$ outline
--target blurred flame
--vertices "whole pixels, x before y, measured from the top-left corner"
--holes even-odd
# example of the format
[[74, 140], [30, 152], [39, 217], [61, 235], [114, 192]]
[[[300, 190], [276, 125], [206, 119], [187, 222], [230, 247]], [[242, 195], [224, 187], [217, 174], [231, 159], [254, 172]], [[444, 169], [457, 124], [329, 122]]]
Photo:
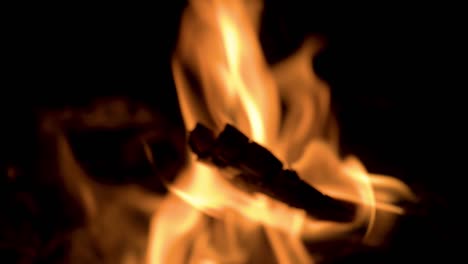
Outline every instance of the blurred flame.
[[[351, 157], [341, 161], [336, 153], [338, 135], [335, 122], [330, 113], [330, 93], [327, 85], [313, 73], [311, 61], [323, 45], [318, 38], [308, 38], [297, 52], [282, 62], [271, 67], [265, 62], [257, 35], [262, 2], [258, 1], [204, 0], [190, 2], [182, 19], [179, 43], [173, 59], [173, 71], [182, 112], [187, 129], [193, 129], [198, 121], [219, 131], [228, 123], [233, 124], [251, 138], [269, 149], [298, 172], [304, 180], [326, 194], [338, 199], [347, 200], [359, 205], [359, 211], [352, 223], [337, 223], [317, 220], [306, 216], [302, 210], [295, 209], [264, 195], [244, 193], [230, 184], [223, 172], [199, 162], [192, 155], [186, 168], [169, 188], [172, 191], [152, 218], [147, 263], [241, 263], [257, 258], [267, 261], [260, 255], [270, 244], [276, 260], [280, 263], [314, 263], [314, 257], [306, 251], [302, 241], [323, 241], [347, 235], [365, 226], [364, 242], [377, 243], [391, 227], [394, 215], [404, 213], [403, 209], [393, 204], [402, 200], [415, 198], [408, 187], [397, 179], [382, 175], [369, 174], [358, 159]], [[287, 106], [287, 112], [282, 115], [280, 100]], [[253, 250], [263, 244], [261, 251]]]

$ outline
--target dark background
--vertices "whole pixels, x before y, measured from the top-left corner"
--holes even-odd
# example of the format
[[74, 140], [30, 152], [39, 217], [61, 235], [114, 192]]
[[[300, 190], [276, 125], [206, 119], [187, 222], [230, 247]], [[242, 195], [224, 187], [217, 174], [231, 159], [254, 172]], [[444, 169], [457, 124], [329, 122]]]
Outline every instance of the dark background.
[[[339, 120], [343, 154], [353, 153], [362, 159], [369, 171], [394, 175], [408, 183], [422, 199], [419, 215], [406, 217], [401, 223], [389, 248], [377, 253], [360, 252], [342, 261], [358, 260], [362, 263], [383, 263], [443, 260], [458, 255], [459, 239], [464, 240], [463, 197], [465, 170], [461, 167], [463, 154], [461, 125], [464, 121], [462, 87], [459, 78], [461, 22], [455, 12], [439, 6], [345, 6], [341, 4], [304, 3], [292, 1], [267, 1], [261, 38], [268, 61], [274, 63], [292, 52], [307, 34], [317, 33], [327, 37], [328, 47], [313, 63], [321, 77], [329, 82], [332, 88], [333, 108]], [[19, 150], [39, 144], [35, 141], [35, 115], [40, 109], [57, 108], [72, 105], [82, 105], [99, 96], [122, 95], [144, 101], [153, 106], [176, 127], [180, 127], [180, 117], [170, 69], [170, 56], [176, 40], [179, 20], [184, 1], [173, 2], [151, 6], [105, 5], [48, 7], [24, 6], [16, 9], [6, 23], [7, 37], [2, 41], [7, 44], [2, 53], [5, 58], [4, 82], [1, 93], [2, 117], [6, 120], [2, 138], [2, 159], [19, 164], [27, 163]], [[4, 183], [5, 189], [12, 190], [10, 183]]]

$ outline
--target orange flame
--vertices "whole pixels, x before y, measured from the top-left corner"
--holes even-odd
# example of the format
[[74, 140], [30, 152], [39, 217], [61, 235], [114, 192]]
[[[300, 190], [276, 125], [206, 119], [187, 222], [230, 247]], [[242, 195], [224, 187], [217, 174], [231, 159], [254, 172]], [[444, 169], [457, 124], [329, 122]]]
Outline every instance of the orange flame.
[[[241, 263], [257, 257], [254, 249], [260, 244], [270, 244], [276, 259], [279, 263], [311, 263], [315, 259], [304, 249], [303, 240], [325, 240], [348, 234], [362, 227], [368, 227], [363, 240], [368, 243], [377, 243], [389, 229], [394, 215], [404, 213], [403, 209], [393, 204], [402, 199], [413, 199], [413, 195], [407, 186], [398, 180], [387, 176], [369, 174], [358, 160], [352, 157], [340, 161], [335, 151], [337, 144], [337, 131], [329, 110], [330, 96], [328, 86], [313, 73], [311, 62], [321, 47], [320, 40], [310, 37], [296, 53], [282, 62], [271, 67], [265, 62], [257, 36], [260, 2], [254, 1], [255, 5], [247, 5], [242, 1], [204, 0], [191, 1], [182, 18], [179, 44], [173, 59], [173, 71], [182, 112], [187, 129], [193, 129], [198, 121], [219, 131], [227, 123], [231, 123], [253, 139], [269, 149], [298, 172], [304, 180], [326, 194], [338, 199], [346, 200], [359, 205], [359, 211], [352, 223], [337, 223], [317, 220], [306, 216], [302, 210], [295, 209], [264, 195], [244, 193], [230, 184], [224, 172], [200, 163], [192, 156], [186, 168], [169, 188], [171, 192], [152, 219], [147, 263]], [[282, 118], [280, 104], [280, 98], [287, 104], [288, 111]], [[392, 213], [378, 217], [377, 210]]]

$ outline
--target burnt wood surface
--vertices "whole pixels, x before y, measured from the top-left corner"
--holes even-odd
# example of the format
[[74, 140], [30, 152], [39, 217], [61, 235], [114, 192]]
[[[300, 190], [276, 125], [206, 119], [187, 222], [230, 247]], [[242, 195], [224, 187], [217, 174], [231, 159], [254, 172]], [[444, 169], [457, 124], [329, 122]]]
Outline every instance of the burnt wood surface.
[[352, 221], [356, 209], [353, 204], [333, 198], [322, 193], [302, 180], [295, 171], [284, 168], [282, 162], [267, 149], [251, 140], [232, 125], [227, 124], [222, 132], [216, 137], [212, 131], [199, 122], [189, 135], [189, 144], [192, 150], [202, 160], [222, 168], [229, 167], [237, 169], [238, 173], [230, 180], [245, 191], [262, 193], [281, 201], [293, 207], [305, 210], [310, 216], [319, 219], [335, 221]]

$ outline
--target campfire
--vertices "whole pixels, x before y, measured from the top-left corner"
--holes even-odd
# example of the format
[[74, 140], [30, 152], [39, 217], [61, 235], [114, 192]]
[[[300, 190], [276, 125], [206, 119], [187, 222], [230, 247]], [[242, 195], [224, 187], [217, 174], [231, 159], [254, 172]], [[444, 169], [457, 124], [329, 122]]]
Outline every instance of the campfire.
[[310, 36], [296, 53], [276, 65], [267, 65], [258, 38], [262, 3], [255, 1], [191, 1], [183, 14], [178, 43], [173, 59], [173, 73], [186, 130], [191, 131], [189, 136], [188, 161], [183, 171], [174, 182], [168, 183], [170, 193], [162, 200], [160, 209], [152, 216], [150, 238], [147, 254], [150, 263], [314, 263], [322, 257], [319, 252], [312, 252], [304, 245], [349, 238], [358, 238], [362, 243], [376, 245], [382, 242], [398, 216], [406, 211], [396, 204], [414, 198], [407, 186], [395, 178], [368, 173], [356, 157], [340, 158], [337, 153], [337, 134], [335, 121], [329, 110], [331, 98], [327, 85], [314, 74], [311, 61], [323, 46], [320, 38]]
[[[386, 242], [398, 218], [408, 212], [403, 204], [417, 200], [407, 185], [395, 177], [369, 172], [356, 156], [341, 156], [338, 141], [338, 125], [331, 110], [331, 94], [327, 83], [315, 74], [312, 61], [326, 45], [321, 36], [308, 36], [299, 48], [284, 60], [273, 64], [267, 63], [259, 39], [263, 2], [252, 0], [192, 0], [187, 4], [182, 17], [177, 45], [172, 57], [172, 72], [185, 129], [186, 144], [179, 146], [183, 153], [176, 166], [165, 167], [164, 155], [173, 150], [169, 147], [159, 153], [155, 144], [169, 138], [179, 144], [176, 131], [151, 125], [157, 117], [143, 106], [130, 104], [122, 98], [99, 101], [89, 109], [50, 111], [42, 113], [40, 122], [42, 139], [56, 165], [45, 166], [47, 173], [60, 180], [69, 194], [78, 201], [85, 214], [85, 226], [64, 238], [71, 243], [69, 263], [274, 263], [326, 263], [331, 252], [338, 254], [345, 244], [378, 247]], [[114, 186], [108, 182], [118, 178], [122, 182], [132, 182], [133, 171], [114, 169], [110, 178], [89, 174], [86, 164], [79, 163], [80, 150], [86, 155], [104, 156], [94, 149], [86, 151], [84, 146], [74, 143], [83, 133], [92, 130], [106, 131], [129, 126], [151, 128], [126, 146], [126, 154], [131, 161], [143, 160], [145, 168], [154, 173], [154, 180], [163, 182], [160, 193], [132, 184]], [[155, 173], [162, 167], [166, 168], [164, 174]]]

